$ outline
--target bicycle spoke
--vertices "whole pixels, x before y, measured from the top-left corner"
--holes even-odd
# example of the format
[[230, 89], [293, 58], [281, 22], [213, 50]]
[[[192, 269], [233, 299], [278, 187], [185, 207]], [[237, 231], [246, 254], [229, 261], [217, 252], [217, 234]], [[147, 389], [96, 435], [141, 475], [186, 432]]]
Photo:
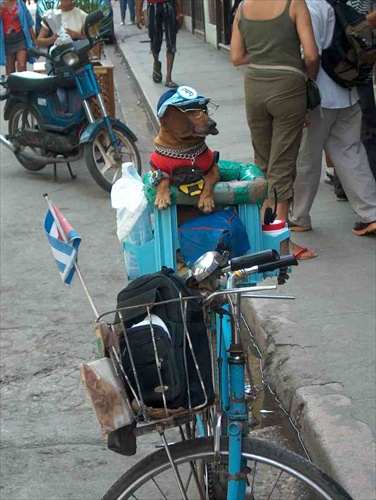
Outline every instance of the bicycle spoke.
[[192, 469], [189, 474], [186, 482], [185, 491], [188, 491], [189, 485], [193, 474]]
[[256, 474], [257, 464], [259, 462], [255, 462], [253, 473], [252, 483], [251, 492], [253, 498], [254, 488]]
[[152, 481], [155, 485], [159, 491], [162, 495], [165, 500], [169, 500], [167, 498], [157, 483], [153, 477], [152, 480]]
[[271, 497], [275, 489], [280, 478], [283, 473], [283, 471], [280, 471], [279, 475], [269, 495], [267, 500], [269, 500]]

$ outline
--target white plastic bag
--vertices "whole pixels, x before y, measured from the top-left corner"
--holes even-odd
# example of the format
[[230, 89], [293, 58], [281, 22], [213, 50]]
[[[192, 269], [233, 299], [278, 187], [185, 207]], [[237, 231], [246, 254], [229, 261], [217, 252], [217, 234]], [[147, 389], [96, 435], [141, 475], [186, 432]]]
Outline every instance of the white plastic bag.
[[60, 29], [57, 33], [57, 39], [55, 40], [54, 47], [55, 47], [67, 44], [74, 42], [73, 41], [70, 35], [66, 32], [67, 27], [63, 22], [60, 28]]
[[[122, 165], [122, 177], [116, 181], [112, 187], [111, 194], [111, 201], [112, 207], [117, 209], [117, 235], [120, 242], [124, 241], [134, 227], [137, 221], [147, 208], [147, 201], [144, 192], [142, 180], [135, 169], [133, 163], [127, 162]], [[141, 244], [146, 241], [140, 241], [140, 243], [135, 242], [135, 244]]]

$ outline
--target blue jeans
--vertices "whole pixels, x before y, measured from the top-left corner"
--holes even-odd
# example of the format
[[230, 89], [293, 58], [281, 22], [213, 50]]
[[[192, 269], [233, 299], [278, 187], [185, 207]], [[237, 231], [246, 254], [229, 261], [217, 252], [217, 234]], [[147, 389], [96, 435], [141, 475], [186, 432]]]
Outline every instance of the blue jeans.
[[127, 6], [129, 7], [130, 19], [130, 21], [134, 23], [135, 21], [135, 0], [120, 0], [120, 5], [121, 21], [124, 22], [126, 14]]

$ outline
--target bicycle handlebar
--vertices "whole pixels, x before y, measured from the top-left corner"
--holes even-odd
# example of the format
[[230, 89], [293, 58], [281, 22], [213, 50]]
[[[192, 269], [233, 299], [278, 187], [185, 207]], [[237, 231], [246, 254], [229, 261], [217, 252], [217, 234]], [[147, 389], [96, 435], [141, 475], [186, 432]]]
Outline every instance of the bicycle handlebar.
[[279, 254], [276, 250], [272, 249], [268, 249], [263, 251], [231, 259], [230, 264], [229, 262], [231, 271], [236, 271], [255, 266], [268, 265], [269, 263], [273, 264], [279, 262], [280, 258]]
[[271, 271], [285, 267], [292, 266], [297, 266], [298, 262], [295, 256], [293, 255], [288, 255], [280, 257], [280, 259], [274, 262], [265, 263], [258, 266], [258, 272], [261, 273]]

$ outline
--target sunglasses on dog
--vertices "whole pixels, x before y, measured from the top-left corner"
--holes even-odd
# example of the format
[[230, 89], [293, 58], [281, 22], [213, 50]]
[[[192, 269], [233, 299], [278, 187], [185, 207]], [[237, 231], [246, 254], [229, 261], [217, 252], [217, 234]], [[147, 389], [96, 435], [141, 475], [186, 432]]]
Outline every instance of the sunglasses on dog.
[[215, 103], [210, 101], [209, 105], [204, 108], [195, 108], [187, 109], [185, 110], [178, 107], [179, 110], [184, 113], [189, 113], [192, 117], [196, 119], [202, 117], [204, 113], [205, 114], [209, 116], [212, 116], [215, 112], [219, 106]]

